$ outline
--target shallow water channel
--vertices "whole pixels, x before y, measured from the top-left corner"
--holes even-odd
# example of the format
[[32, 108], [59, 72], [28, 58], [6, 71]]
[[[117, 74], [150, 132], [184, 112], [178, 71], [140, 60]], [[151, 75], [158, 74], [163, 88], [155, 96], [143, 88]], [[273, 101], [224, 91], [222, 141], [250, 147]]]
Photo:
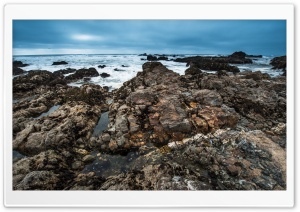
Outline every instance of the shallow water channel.
[[126, 155], [113, 155], [104, 153], [100, 153], [97, 151], [95, 151], [90, 154], [96, 157], [96, 158], [93, 162], [93, 163], [86, 165], [84, 169], [83, 168], [82, 173], [95, 172], [96, 175], [101, 176], [106, 178], [112, 175], [120, 174], [121, 173], [128, 172], [131, 168], [131, 164], [135, 159], [139, 157], [139, 156], [138, 152], [130, 152]]
[[39, 116], [34, 119], [38, 119], [48, 115], [57, 110], [61, 105], [55, 105], [51, 107], [48, 111], [43, 113]]

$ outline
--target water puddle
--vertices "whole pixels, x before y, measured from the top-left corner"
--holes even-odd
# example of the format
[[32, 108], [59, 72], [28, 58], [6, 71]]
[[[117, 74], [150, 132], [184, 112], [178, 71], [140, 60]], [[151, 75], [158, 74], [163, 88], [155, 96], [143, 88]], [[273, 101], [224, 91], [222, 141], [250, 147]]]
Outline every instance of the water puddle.
[[102, 113], [100, 118], [97, 124], [94, 129], [92, 136], [94, 137], [98, 137], [105, 129], [106, 131], [109, 121], [108, 115], [109, 111]]
[[33, 100], [36, 96], [37, 95], [32, 95], [34, 96], [31, 96], [23, 98], [17, 99], [13, 99], [13, 103], [17, 103], [23, 101], [29, 101]]
[[27, 157], [23, 155], [17, 151], [13, 151], [13, 162], [15, 162], [25, 157]]
[[106, 178], [112, 175], [116, 175], [118, 174], [127, 172], [131, 170], [131, 165], [134, 160], [139, 157], [139, 156], [138, 152], [130, 152], [126, 155], [125, 156], [121, 155], [112, 155], [104, 153], [94, 152], [90, 153], [95, 156], [96, 156], [96, 158], [93, 163], [86, 165], [82, 172], [82, 173], [95, 172], [96, 175], [99, 176]]
[[48, 115], [57, 110], [61, 105], [55, 105], [51, 107], [48, 111], [43, 113], [39, 116], [34, 119], [38, 119]]

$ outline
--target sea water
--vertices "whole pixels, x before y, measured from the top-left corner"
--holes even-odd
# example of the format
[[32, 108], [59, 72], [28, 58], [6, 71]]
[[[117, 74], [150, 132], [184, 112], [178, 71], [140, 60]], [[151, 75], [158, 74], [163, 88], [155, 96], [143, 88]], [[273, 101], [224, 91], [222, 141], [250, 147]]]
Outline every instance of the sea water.
[[[30, 65], [21, 68], [26, 71], [35, 70], [46, 70], [52, 72], [63, 69], [72, 68], [76, 69], [93, 67], [100, 73], [106, 73], [111, 76], [104, 78], [100, 76], [91, 78], [91, 82], [103, 86], [108, 86], [111, 90], [121, 87], [123, 83], [135, 77], [138, 72], [142, 71], [142, 66], [146, 61], [147, 63], [146, 56], [132, 55], [126, 55], [118, 54], [120, 55], [86, 54], [76, 54], [72, 55], [38, 55], [14, 56], [12, 60], [18, 60]], [[242, 71], [250, 70], [253, 71], [260, 71], [268, 74], [273, 77], [283, 74], [281, 70], [272, 70], [272, 66], [269, 64], [273, 56], [264, 56], [261, 58], [251, 58], [254, 62], [251, 64], [230, 64], [237, 66]], [[195, 55], [173, 55], [168, 57], [169, 61], [165, 61], [163, 60], [159, 61], [169, 69], [183, 76], [187, 68], [186, 63], [174, 62], [173, 59], [191, 56], [197, 56]], [[65, 61], [69, 64], [63, 65], [52, 65], [52, 63], [57, 61]], [[81, 86], [84, 82], [79, 80], [78, 82], [70, 83], [71, 86]], [[98, 65], [105, 65], [105, 68], [99, 68]], [[199, 55], [202, 56], [218, 56], [216, 55]], [[120, 71], [115, 71], [114, 69], [118, 69]]]

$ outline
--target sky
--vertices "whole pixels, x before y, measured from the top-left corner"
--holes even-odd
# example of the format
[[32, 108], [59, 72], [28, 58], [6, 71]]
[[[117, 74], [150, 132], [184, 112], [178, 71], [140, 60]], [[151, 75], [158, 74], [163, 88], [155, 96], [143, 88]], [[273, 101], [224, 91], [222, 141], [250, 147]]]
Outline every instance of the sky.
[[135, 54], [148, 53], [152, 54], [156, 53], [163, 54], [230, 54], [236, 51], [243, 51], [249, 54], [253, 54], [272, 55], [277, 56], [286, 54], [286, 20], [13, 20], [13, 55], [20, 55], [61, 54]]

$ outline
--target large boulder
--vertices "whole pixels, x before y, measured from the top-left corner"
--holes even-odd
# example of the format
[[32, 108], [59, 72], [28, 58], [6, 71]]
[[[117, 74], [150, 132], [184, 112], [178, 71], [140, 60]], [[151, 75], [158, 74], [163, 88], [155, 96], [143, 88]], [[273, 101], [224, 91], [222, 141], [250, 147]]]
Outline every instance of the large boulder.
[[65, 79], [68, 83], [69, 82], [77, 81], [86, 77], [95, 77], [99, 76], [99, 74], [95, 68], [91, 68], [87, 69], [83, 68], [78, 70], [73, 74], [66, 76]]

